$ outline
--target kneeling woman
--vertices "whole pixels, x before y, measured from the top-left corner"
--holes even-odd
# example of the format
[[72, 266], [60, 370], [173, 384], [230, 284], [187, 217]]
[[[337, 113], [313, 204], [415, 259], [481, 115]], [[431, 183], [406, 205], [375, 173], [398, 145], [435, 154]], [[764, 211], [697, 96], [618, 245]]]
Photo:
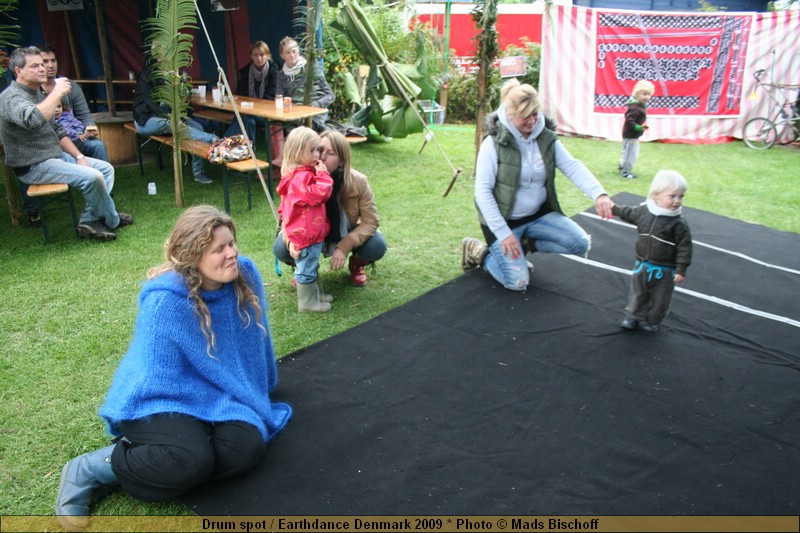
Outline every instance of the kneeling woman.
[[[351, 168], [351, 148], [344, 135], [333, 130], [327, 130], [321, 133], [320, 157], [334, 180], [333, 192], [327, 204], [326, 209], [331, 228], [329, 235], [325, 240], [325, 256], [331, 255], [330, 265], [333, 270], [340, 270], [349, 256], [348, 264], [351, 283], [356, 286], [364, 286], [367, 281], [364, 267], [379, 260], [385, 255], [387, 248], [384, 238], [378, 229], [379, 217], [374, 201], [374, 196], [366, 176]], [[274, 243], [273, 252], [281, 262], [291, 265], [295, 264], [280, 233]]]
[[63, 467], [55, 509], [59, 521], [68, 531], [81, 531], [88, 527], [90, 506], [117, 485], [136, 499], [151, 502], [175, 497], [204, 482], [237, 476], [259, 465], [265, 454], [265, 443], [284, 427], [293, 412], [287, 404], [272, 402], [268, 396], [278, 382], [261, 275], [251, 260], [238, 255], [233, 220], [213, 206], [198, 206], [187, 209], [180, 217], [165, 244], [165, 263], [151, 270], [138, 299], [140, 307], [131, 344], [118, 369], [100, 413], [117, 443], [75, 458]]

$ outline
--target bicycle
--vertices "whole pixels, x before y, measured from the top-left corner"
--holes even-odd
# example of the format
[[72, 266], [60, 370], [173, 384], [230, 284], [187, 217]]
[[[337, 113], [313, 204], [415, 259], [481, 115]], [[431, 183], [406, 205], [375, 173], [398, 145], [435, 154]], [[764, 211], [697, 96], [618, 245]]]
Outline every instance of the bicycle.
[[[768, 116], [753, 118], [747, 121], [743, 129], [743, 140], [748, 147], [756, 149], [769, 149], [777, 143], [782, 144], [788, 144], [800, 137], [800, 85], [780, 84], [762, 81], [766, 75], [766, 71], [762, 69], [755, 72], [756, 88], [763, 87], [767, 95], [774, 104]], [[784, 91], [798, 91], [796, 99], [792, 100], [784, 94]]]

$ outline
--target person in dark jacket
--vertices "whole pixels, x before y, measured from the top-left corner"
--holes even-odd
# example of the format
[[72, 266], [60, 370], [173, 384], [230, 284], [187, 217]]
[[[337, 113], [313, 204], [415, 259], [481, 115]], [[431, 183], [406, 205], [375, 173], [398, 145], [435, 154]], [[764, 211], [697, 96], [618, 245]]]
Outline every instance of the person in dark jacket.
[[[299, 45], [295, 39], [287, 36], [282, 39], [279, 46], [279, 52], [284, 64], [277, 77], [276, 84], [276, 94], [291, 98], [293, 103], [303, 105], [305, 100], [305, 85], [306, 77], [310, 71], [313, 78], [312, 93], [310, 105], [314, 107], [326, 108], [333, 103], [335, 96], [319, 65], [308, 65], [306, 58], [300, 54]], [[327, 129], [326, 122], [328, 118], [328, 113], [312, 118], [312, 126], [318, 133]]]
[[682, 215], [682, 202], [688, 187], [686, 180], [680, 173], [670, 170], [660, 170], [653, 179], [646, 202], [636, 207], [613, 205], [612, 213], [625, 221], [637, 226], [638, 236], [635, 247], [636, 259], [625, 317], [621, 324], [624, 329], [635, 330], [639, 327], [647, 332], [655, 332], [668, 312], [675, 283], [683, 282], [692, 257], [692, 240], [688, 224]]
[[648, 127], [646, 123], [647, 114], [646, 107], [653, 95], [655, 90], [654, 84], [646, 80], [642, 80], [636, 83], [632, 92], [632, 96], [628, 102], [624, 118], [624, 122], [622, 135], [623, 139], [622, 152], [619, 168], [620, 175], [624, 178], [633, 180], [637, 177], [632, 170], [638, 158], [640, 145], [639, 139]]
[[[133, 103], [133, 116], [137, 132], [142, 136], [159, 135], [172, 135], [172, 127], [169, 117], [170, 110], [168, 106], [155, 101], [152, 95], [156, 87], [164, 82], [164, 80], [153, 77], [153, 65], [151, 61], [139, 74], [137, 80]], [[216, 135], [204, 131], [202, 125], [195, 121], [187, 118], [185, 122], [189, 129], [189, 135], [192, 140], [198, 140], [213, 144], [220, 139]], [[192, 168], [194, 180], [202, 184], [212, 184], [212, 180], [203, 173], [203, 158], [192, 155]]]
[[[273, 60], [269, 47], [264, 41], [257, 41], [251, 44], [249, 51], [250, 62], [239, 70], [239, 76], [235, 91], [236, 95], [257, 99], [274, 100], [276, 93], [276, 79], [279, 68]], [[265, 126], [266, 122], [265, 118], [246, 115], [241, 116], [248, 138], [255, 143], [256, 128]], [[226, 137], [243, 133], [238, 121], [235, 117], [225, 133]]]

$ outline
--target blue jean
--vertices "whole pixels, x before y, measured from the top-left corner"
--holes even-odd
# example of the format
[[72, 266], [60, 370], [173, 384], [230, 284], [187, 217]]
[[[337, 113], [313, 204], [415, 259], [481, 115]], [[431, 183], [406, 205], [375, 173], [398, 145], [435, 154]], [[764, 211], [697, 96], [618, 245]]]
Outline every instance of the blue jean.
[[105, 142], [98, 138], [88, 138], [83, 141], [83, 149], [82, 151], [86, 156], [108, 162], [109, 159]]
[[[367, 261], [372, 262], [377, 261], [383, 257], [387, 250], [387, 246], [383, 237], [378, 229], [375, 235], [363, 243], [361, 247], [353, 249], [352, 253]], [[291, 256], [285, 244], [281, 233], [277, 237], [273, 246], [273, 252], [277, 259], [283, 263], [291, 265], [296, 262]]]
[[109, 163], [94, 158], [86, 157], [89, 167], [76, 164], [76, 160], [70, 154], [62, 153], [61, 159], [51, 158], [31, 166], [29, 171], [23, 175], [19, 176], [19, 180], [28, 184], [66, 183], [80, 191], [86, 202], [86, 206], [80, 215], [80, 222], [86, 222], [100, 220], [110, 229], [116, 228], [119, 224], [119, 216], [113, 200], [110, 195], [114, 185], [115, 176], [114, 169]]
[[[585, 255], [590, 249], [590, 237], [579, 225], [569, 218], [559, 213], [551, 212], [535, 220], [512, 229], [513, 234], [521, 244], [522, 238], [529, 238], [534, 240], [536, 245], [536, 251], [546, 253], [558, 253], [574, 255]], [[525, 291], [530, 281], [530, 275], [525, 257], [522, 253], [517, 259], [513, 259], [508, 255], [503, 255], [502, 244], [500, 240], [496, 240], [489, 248], [489, 253], [485, 259], [483, 268], [507, 289], [518, 291]]]
[[314, 283], [317, 279], [319, 266], [319, 259], [322, 251], [323, 243], [317, 243], [304, 248], [300, 252], [300, 257], [295, 260], [296, 266], [294, 277], [297, 283], [302, 285]]
[[[142, 135], [169, 135], [173, 134], [170, 120], [162, 117], [150, 117], [143, 126], [135, 122], [137, 132]], [[204, 131], [199, 123], [191, 119], [186, 119], [185, 123], [189, 128], [189, 135], [192, 140], [198, 140], [210, 143], [214, 143], [217, 139], [216, 135]], [[194, 176], [198, 176], [203, 174], [203, 158], [192, 155], [192, 168]]]

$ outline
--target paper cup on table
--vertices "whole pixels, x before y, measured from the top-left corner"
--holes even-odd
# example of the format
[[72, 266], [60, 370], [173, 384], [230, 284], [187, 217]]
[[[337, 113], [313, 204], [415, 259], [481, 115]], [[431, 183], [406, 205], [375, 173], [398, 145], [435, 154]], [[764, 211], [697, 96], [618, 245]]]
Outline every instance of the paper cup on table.
[[214, 102], [221, 102], [222, 98], [221, 92], [219, 88], [216, 88], [212, 89], [212, 97]]
[[198, 96], [202, 99], [206, 99], [206, 87], [205, 85], [201, 85], [197, 87], [197, 92]]

